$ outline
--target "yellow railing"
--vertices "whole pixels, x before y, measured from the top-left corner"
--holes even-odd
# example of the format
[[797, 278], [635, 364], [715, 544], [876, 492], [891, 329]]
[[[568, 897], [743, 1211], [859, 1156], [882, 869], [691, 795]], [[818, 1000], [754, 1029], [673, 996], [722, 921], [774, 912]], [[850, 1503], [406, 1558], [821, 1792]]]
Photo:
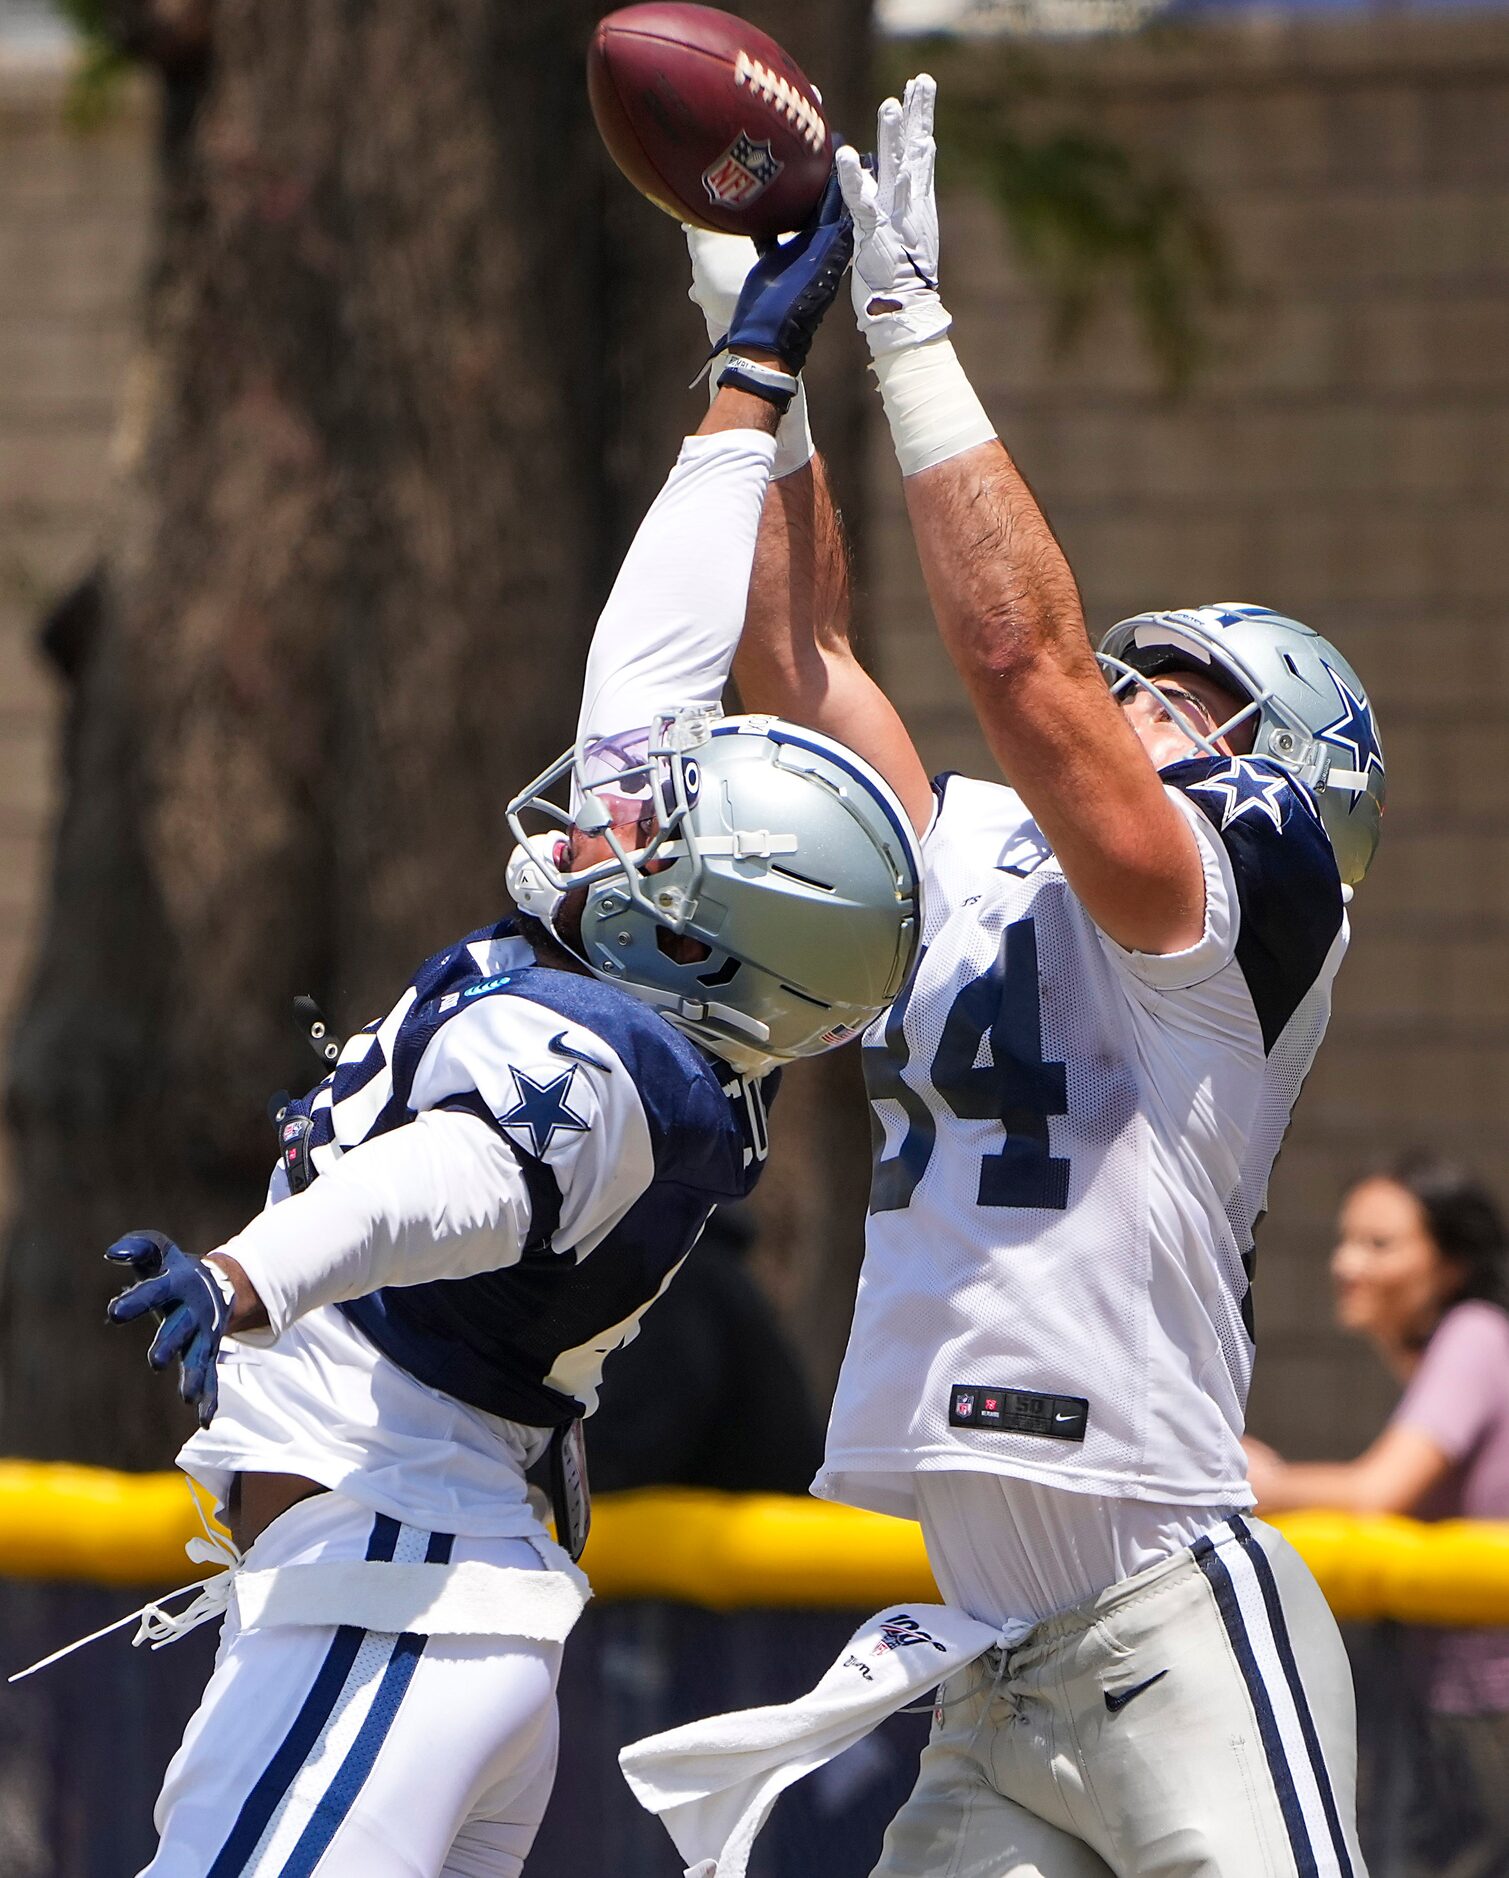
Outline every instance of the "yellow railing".
[[[661, 1598], [713, 1608], [774, 1607], [874, 1609], [897, 1601], [937, 1597], [916, 1525], [800, 1498], [731, 1495], [691, 1490], [651, 1490], [598, 1498], [585, 1565], [602, 1599]], [[200, 1529], [181, 1475], [175, 1473], [134, 1475], [63, 1465], [0, 1461], [0, 1576], [78, 1579], [104, 1584], [153, 1586], [188, 1578], [182, 1545]], [[1509, 1626], [1509, 1525], [1462, 1521], [1428, 1525], [1392, 1517], [1306, 1512], [1276, 1521], [1308, 1561], [1339, 1618], [1363, 1620], [1390, 1618], [1414, 1623]]]

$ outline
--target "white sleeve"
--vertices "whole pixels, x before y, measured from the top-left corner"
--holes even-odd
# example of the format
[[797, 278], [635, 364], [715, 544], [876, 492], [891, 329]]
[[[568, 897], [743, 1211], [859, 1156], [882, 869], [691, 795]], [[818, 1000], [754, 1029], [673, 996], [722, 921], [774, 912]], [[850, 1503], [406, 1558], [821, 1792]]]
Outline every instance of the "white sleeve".
[[1108, 957], [1120, 972], [1154, 992], [1188, 990], [1214, 977], [1234, 958], [1240, 923], [1240, 905], [1230, 857], [1223, 842], [1199, 809], [1178, 789], [1165, 784], [1165, 792], [1185, 816], [1194, 833], [1202, 864], [1205, 903], [1202, 935], [1190, 947], [1174, 953], [1158, 955], [1126, 950], [1101, 931], [1100, 937]]
[[686, 439], [676, 464], [636, 535], [599, 620], [587, 663], [578, 736], [610, 735], [648, 725], [657, 712], [670, 706], [700, 704], [715, 708], [721, 700], [744, 621], [758, 529], [775, 450], [775, 438], [755, 430], [733, 430]]
[[237, 1334], [252, 1343], [273, 1339], [295, 1320], [317, 1307], [364, 1295], [380, 1288], [467, 1276], [516, 1263], [531, 1226], [531, 1200], [518, 1159], [496, 1130], [479, 1118], [463, 1112], [434, 1110], [346, 1152], [306, 1190], [272, 1205], [219, 1249], [241, 1264], [268, 1313], [269, 1330]]

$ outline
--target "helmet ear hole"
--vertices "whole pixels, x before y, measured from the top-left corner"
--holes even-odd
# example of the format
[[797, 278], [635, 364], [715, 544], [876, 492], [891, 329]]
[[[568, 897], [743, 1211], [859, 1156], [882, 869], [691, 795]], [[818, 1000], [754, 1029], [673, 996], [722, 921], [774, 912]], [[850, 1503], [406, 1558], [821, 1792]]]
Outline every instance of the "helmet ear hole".
[[698, 975], [698, 982], [712, 990], [728, 985], [738, 973], [742, 962], [732, 955], [726, 957], [722, 965], [711, 972]]
[[712, 948], [705, 943], [688, 934], [679, 934], [663, 926], [656, 926], [655, 937], [657, 949], [674, 963], [686, 965], [702, 963], [712, 957]]

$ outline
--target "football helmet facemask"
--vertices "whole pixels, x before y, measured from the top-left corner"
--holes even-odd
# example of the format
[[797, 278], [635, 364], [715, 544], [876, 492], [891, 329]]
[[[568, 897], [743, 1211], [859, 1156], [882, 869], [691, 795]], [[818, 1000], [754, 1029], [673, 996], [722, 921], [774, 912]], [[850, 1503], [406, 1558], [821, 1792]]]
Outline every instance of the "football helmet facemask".
[[1245, 700], [1238, 712], [1206, 737], [1162, 693], [1159, 700], [1198, 747], [1215, 756], [1214, 741], [1255, 718], [1251, 755], [1267, 759], [1294, 776], [1312, 792], [1334, 851], [1342, 883], [1350, 888], [1364, 877], [1377, 846], [1385, 797], [1385, 766], [1371, 707], [1355, 671], [1329, 641], [1297, 621], [1253, 604], [1223, 603], [1185, 609], [1146, 613], [1117, 623], [1102, 637], [1097, 656], [1115, 695], [1133, 685], [1152, 690], [1151, 680], [1162, 672], [1182, 669], [1206, 672]]
[[[518, 844], [509, 863], [508, 888], [519, 908], [537, 918], [600, 979], [629, 991], [742, 1073], [759, 1073], [784, 1060], [823, 1053], [853, 1037], [898, 994], [911, 968], [919, 931], [920, 851], [904, 809], [880, 776], [847, 748], [811, 731], [765, 716], [724, 717], [697, 706], [663, 713], [647, 731], [587, 740], [565, 753], [508, 805], [508, 822]], [[572, 829], [605, 842], [609, 856], [572, 871], [564, 839]], [[579, 944], [557, 924], [563, 901], [577, 889], [582, 895]], [[642, 847], [628, 848], [620, 831], [637, 822], [651, 831]], [[700, 946], [666, 948], [668, 934], [690, 936]], [[570, 805], [550, 799], [570, 783]], [[670, 955], [705, 950], [695, 961]]]

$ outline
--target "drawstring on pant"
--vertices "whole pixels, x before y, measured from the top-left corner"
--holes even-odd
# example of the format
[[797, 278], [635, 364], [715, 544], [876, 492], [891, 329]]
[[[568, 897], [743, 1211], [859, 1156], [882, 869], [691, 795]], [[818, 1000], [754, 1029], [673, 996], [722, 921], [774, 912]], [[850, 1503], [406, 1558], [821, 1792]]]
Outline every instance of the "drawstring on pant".
[[[186, 1556], [195, 1563], [220, 1564], [222, 1569], [208, 1579], [198, 1579], [164, 1594], [96, 1631], [66, 1645], [7, 1678], [8, 1683], [16, 1683], [136, 1621], [139, 1625], [131, 1644], [136, 1648], [147, 1642], [154, 1651], [176, 1641], [205, 1622], [221, 1617], [227, 1607], [235, 1577], [243, 1563], [243, 1555], [230, 1539], [210, 1526], [197, 1495], [189, 1492], [204, 1531], [204, 1536], [191, 1538], [185, 1545]], [[171, 1601], [195, 1591], [196, 1599], [176, 1614], [165, 1608]]]
[[1019, 1635], [1010, 1644], [1005, 1641], [1008, 1631], [1003, 1629], [1003, 1641], [991, 1652], [996, 1660], [993, 1675], [970, 1736], [965, 1752], [972, 1755], [1007, 1674], [1011, 1651], [1021, 1639]]

